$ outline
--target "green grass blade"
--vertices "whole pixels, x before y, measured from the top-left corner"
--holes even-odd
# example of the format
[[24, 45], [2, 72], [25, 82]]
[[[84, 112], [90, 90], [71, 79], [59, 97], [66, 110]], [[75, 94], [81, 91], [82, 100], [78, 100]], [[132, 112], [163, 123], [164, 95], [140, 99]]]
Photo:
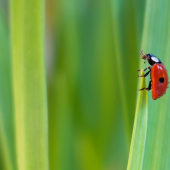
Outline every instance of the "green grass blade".
[[14, 170], [16, 169], [15, 150], [14, 127], [13, 112], [12, 93], [11, 76], [10, 52], [9, 31], [8, 27], [3, 15], [0, 9], [0, 49], [1, 53], [0, 58], [0, 81], [1, 79], [0, 87], [0, 159], [3, 159], [0, 163], [0, 169], [10, 170]]
[[[145, 149], [145, 145], [147, 129], [148, 111], [148, 106], [147, 91], [145, 90], [141, 91], [140, 91], [137, 103], [137, 106], [135, 115], [135, 119], [134, 124], [132, 137], [130, 151], [129, 157], [128, 166], [127, 170], [142, 170], [144, 154]], [[140, 88], [146, 87], [146, 82], [145, 78], [141, 78], [141, 81]], [[144, 75], [144, 71], [142, 69], [142, 75]]]
[[[5, 133], [6, 132], [4, 128], [4, 122], [3, 124], [2, 119], [1, 119], [0, 119], [0, 149], [1, 153], [0, 157], [1, 155], [0, 160], [1, 158], [0, 167], [1, 169], [10, 170], [16, 169], [15, 165], [13, 163], [14, 160], [11, 159], [11, 152], [9, 148], [8, 143], [7, 137]], [[0, 114], [0, 118], [1, 118], [1, 116]]]
[[44, 51], [44, 34], [45, 10], [44, 6], [46, 1], [36, 0], [23, 0], [13, 1], [11, 0], [10, 4], [11, 16], [11, 25], [12, 47], [12, 65], [14, 94], [15, 108], [16, 137], [17, 147], [17, 151], [18, 169], [21, 170], [29, 169], [34, 170], [48, 170], [48, 129], [47, 106], [46, 87], [45, 74]]
[[[156, 100], [152, 100], [151, 92], [148, 96], [149, 96], [148, 104], [149, 106], [148, 129], [146, 141], [146, 150], [144, 158], [144, 165], [143, 169], [148, 170], [152, 169], [157, 170], [161, 169], [166, 170], [170, 170], [170, 162], [169, 164], [170, 156], [170, 135], [169, 131], [170, 127], [169, 121], [170, 123], [170, 107], [169, 103], [170, 99], [170, 89], [167, 90], [166, 94], [160, 98]], [[170, 6], [170, 1], [168, 0], [159, 1], [159, 0], [153, 1], [155, 0], [148, 0], [146, 3], [146, 10], [145, 15], [142, 45], [142, 50], [148, 53], [151, 53], [158, 57], [165, 65], [165, 66], [168, 71], [168, 75], [170, 75], [170, 56], [169, 48], [170, 44], [170, 40], [169, 38], [170, 32], [170, 25], [168, 21], [170, 20], [169, 10]], [[143, 65], [139, 68], [144, 68]], [[142, 65], [142, 60], [140, 64]]]

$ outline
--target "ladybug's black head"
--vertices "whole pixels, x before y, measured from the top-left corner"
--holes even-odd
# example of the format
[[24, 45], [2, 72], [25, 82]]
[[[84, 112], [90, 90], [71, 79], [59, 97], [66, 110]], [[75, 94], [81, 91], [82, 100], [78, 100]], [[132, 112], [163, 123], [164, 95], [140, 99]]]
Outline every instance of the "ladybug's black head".
[[153, 65], [157, 63], [161, 63], [161, 61], [156, 57], [152, 54], [148, 54], [144, 55], [142, 51], [140, 51], [140, 55], [143, 56], [141, 58], [145, 60], [147, 60], [150, 65]]
[[154, 65], [156, 63], [161, 63], [161, 61], [156, 57], [152, 54], [147, 54], [146, 53], [148, 62], [150, 65]]

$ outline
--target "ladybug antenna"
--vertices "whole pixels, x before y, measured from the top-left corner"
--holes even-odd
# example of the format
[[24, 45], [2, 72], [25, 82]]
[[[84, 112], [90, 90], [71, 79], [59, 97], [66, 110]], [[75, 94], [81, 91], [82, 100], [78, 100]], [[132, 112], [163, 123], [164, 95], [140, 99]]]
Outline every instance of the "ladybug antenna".
[[146, 60], [147, 59], [147, 55], [146, 54], [144, 55], [142, 50], [139, 50], [141, 56], [141, 60], [142, 59]]

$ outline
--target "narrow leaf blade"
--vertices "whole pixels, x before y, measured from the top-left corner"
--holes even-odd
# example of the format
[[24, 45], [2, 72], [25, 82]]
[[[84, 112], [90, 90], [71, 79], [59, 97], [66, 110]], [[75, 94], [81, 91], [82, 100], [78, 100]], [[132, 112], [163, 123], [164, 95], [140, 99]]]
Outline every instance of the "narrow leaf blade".
[[[143, 91], [140, 91], [137, 103], [137, 107], [136, 109], [134, 125], [133, 130], [131, 145], [130, 150], [128, 165], [128, 170], [137, 170], [135, 169], [141, 170], [143, 165], [143, 161], [144, 155], [145, 145], [147, 129], [148, 111], [148, 106], [147, 91], [145, 90], [141, 90]], [[141, 81], [140, 88], [146, 87], [146, 82], [145, 78], [141, 78]], [[144, 75], [144, 71], [142, 69], [142, 75]]]
[[16, 144], [17, 150], [17, 159], [18, 169], [23, 170], [27, 169], [36, 170], [40, 169], [42, 170], [46, 170], [49, 168], [48, 163], [48, 128], [47, 105], [46, 87], [45, 72], [45, 64], [44, 49], [45, 39], [44, 37], [45, 31], [44, 27], [45, 23], [45, 1], [35, 0], [25, 1], [27, 0], [22, 1], [18, 0], [19, 1], [11, 1], [11, 21], [12, 53], [12, 63], [13, 81], [15, 113]]

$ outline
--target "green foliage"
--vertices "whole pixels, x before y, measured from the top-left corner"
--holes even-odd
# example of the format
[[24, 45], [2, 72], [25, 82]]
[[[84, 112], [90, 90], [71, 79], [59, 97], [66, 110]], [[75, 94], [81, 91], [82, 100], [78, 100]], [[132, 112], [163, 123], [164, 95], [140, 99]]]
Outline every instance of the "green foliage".
[[[169, 147], [170, 139], [170, 135], [169, 131], [170, 127], [169, 120], [170, 122], [170, 107], [169, 109], [170, 92], [168, 88], [165, 95], [158, 99], [156, 101], [152, 100], [151, 93], [149, 94], [148, 107], [149, 105], [148, 111], [149, 115], [148, 116], [148, 129], [146, 141], [146, 149], [144, 157], [144, 162], [143, 169], [155, 169], [153, 170], [163, 169], [167, 170], [170, 169], [170, 145]], [[168, 0], [161, 1], [157, 0], [155, 1], [151, 0], [146, 2], [146, 7], [143, 36], [142, 45], [142, 49], [147, 52], [150, 52], [156, 56], [164, 63], [170, 76], [170, 64], [169, 66], [170, 60], [170, 53], [169, 49], [170, 43], [169, 37], [170, 33], [170, 26], [169, 22], [170, 17], [169, 13], [170, 3]]]
[[[0, 15], [0, 99], [0, 169], [7, 170], [41, 170], [45, 169], [58, 170], [82, 169], [95, 170], [111, 169], [122, 170], [127, 168], [129, 151], [132, 132], [134, 126], [128, 169], [141, 169], [145, 170], [156, 169], [170, 170], [170, 161], [169, 108], [168, 102], [170, 97], [169, 88], [165, 95], [156, 101], [152, 100], [151, 93], [145, 91], [138, 93], [137, 87], [142, 79], [137, 79], [137, 69], [147, 68], [142, 63], [138, 66], [140, 58], [138, 54], [139, 49], [157, 56], [165, 65], [168, 71], [170, 67], [169, 37], [170, 32], [169, 13], [170, 2], [166, 0], [154, 0], [137, 1], [113, 0], [109, 1], [97, 0], [68, 0], [48, 1], [32, 0], [11, 0], [9, 4], [10, 20], [8, 24], [8, 16]], [[45, 63], [47, 64], [48, 78], [46, 83]], [[1, 0], [0, 5], [8, 4], [8, 0]], [[46, 56], [46, 63], [44, 62], [45, 42], [47, 51]], [[46, 42], [45, 39], [45, 6], [46, 10]], [[146, 129], [147, 109], [148, 111], [148, 124], [146, 137]], [[7, 13], [8, 9], [3, 9], [3, 14]], [[136, 107], [136, 119], [134, 124], [135, 109]], [[146, 78], [147, 85], [150, 79]], [[147, 105], [147, 94], [148, 96], [148, 108]], [[144, 78], [141, 83], [145, 83]], [[138, 100], [136, 105], [136, 95]], [[140, 108], [145, 107], [145, 111]], [[48, 99], [46, 95], [48, 90]]]
[[17, 158], [17, 164], [19, 170], [38, 170], [36, 169], [47, 170], [48, 168], [48, 127], [47, 106], [46, 89], [45, 74], [44, 51], [44, 19], [45, 21], [44, 1], [37, 0], [33, 0], [25, 1], [20, 0], [18, 1], [11, 1], [11, 31], [12, 43], [11, 41], [12, 49], [12, 66], [13, 80], [15, 115], [16, 142]]
[[[163, 169], [168, 170], [170, 167], [169, 159], [170, 160], [170, 152], [169, 141], [170, 143], [169, 132], [170, 126], [168, 122], [170, 121], [169, 113], [169, 102], [170, 94], [168, 88], [165, 95], [155, 101], [156, 100], [152, 100], [151, 92], [149, 93], [148, 102], [148, 124], [146, 142], [145, 146], [145, 150], [143, 164], [143, 169], [146, 170], [152, 169], [156, 170]], [[146, 1], [146, 7], [144, 23], [143, 32], [142, 45], [141, 49], [148, 53], [151, 53], [158, 57], [164, 63], [168, 71], [170, 66], [168, 64], [170, 61], [169, 56], [170, 54], [168, 49], [170, 44], [169, 39], [169, 33], [170, 26], [167, 21], [170, 19], [168, 14], [169, 12], [170, 2], [166, 0], [162, 1], [155, 1], [149, 0], [151, 1]], [[141, 63], [143, 63], [141, 60], [140, 69], [148, 66]]]
[[[59, 9], [55, 15], [58, 16], [55, 21], [56, 29], [54, 42], [58, 42], [54, 46], [60, 45], [55, 54], [55, 61], [49, 83], [49, 116], [50, 134], [49, 138], [50, 144], [50, 166], [53, 169], [73, 169], [76, 167], [79, 169], [103, 169], [111, 167], [114, 169], [125, 169], [126, 167], [128, 152], [132, 130], [135, 107], [137, 78], [136, 73], [138, 60], [136, 47], [137, 45], [136, 27], [135, 26], [134, 9], [129, 11], [129, 7], [133, 2], [128, 2], [124, 9], [124, 14], [121, 10], [117, 11], [121, 4], [114, 2], [103, 1], [93, 2], [89, 1], [85, 4], [77, 0], [70, 1], [63, 0], [51, 5]], [[128, 31], [127, 33], [124, 28], [129, 20]], [[134, 63], [132, 66], [130, 58], [133, 58]], [[128, 100], [130, 94], [132, 100]], [[131, 44], [128, 43], [131, 38]], [[124, 18], [126, 16], [127, 20]]]
[[[129, 155], [128, 168], [126, 169], [131, 170], [142, 170], [143, 162], [144, 157], [145, 145], [147, 130], [148, 112], [148, 106], [147, 91], [145, 90], [141, 91], [140, 92], [138, 98], [134, 124], [132, 137], [130, 151]], [[146, 82], [145, 78], [141, 78], [140, 90], [141, 89], [144, 87], [146, 87]], [[142, 69], [141, 73], [143, 73], [140, 75], [144, 75], [144, 71]]]
[[1, 12], [0, 14], [0, 53], [1, 51], [0, 60], [0, 77], [1, 81], [0, 86], [0, 161], [0, 169], [4, 169], [11, 170], [16, 169], [15, 145], [14, 134], [14, 122], [13, 109], [13, 105], [12, 98], [13, 100], [12, 91], [11, 71], [10, 58], [10, 50], [9, 35], [9, 31], [4, 16]]

